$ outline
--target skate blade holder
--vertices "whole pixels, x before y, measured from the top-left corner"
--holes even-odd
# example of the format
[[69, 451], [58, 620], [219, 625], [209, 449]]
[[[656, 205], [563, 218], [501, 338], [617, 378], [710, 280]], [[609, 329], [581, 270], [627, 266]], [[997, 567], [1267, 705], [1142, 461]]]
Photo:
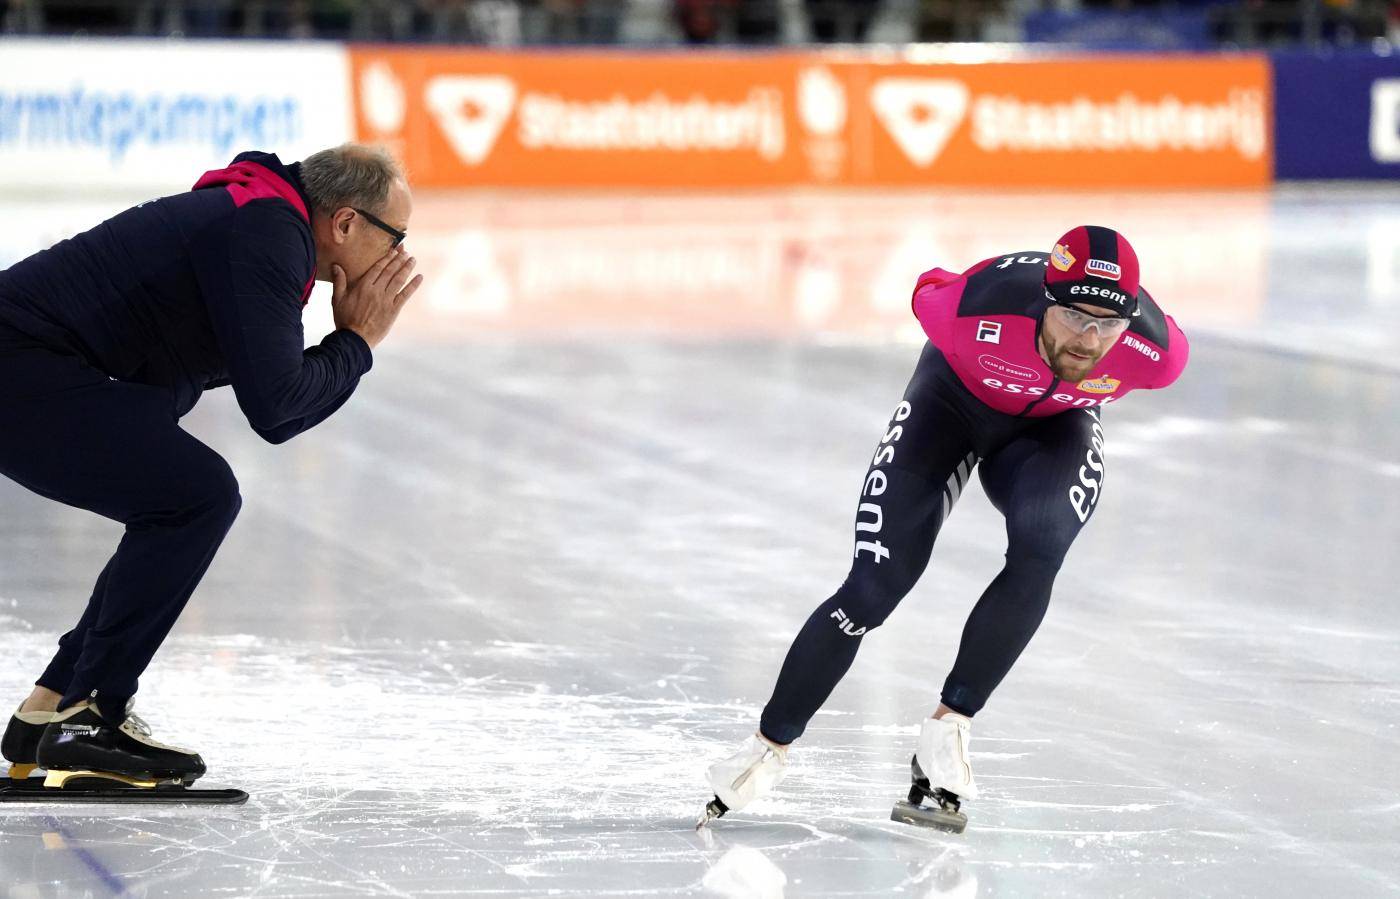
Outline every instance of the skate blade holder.
[[29, 778], [38, 767], [36, 764], [28, 764], [12, 763], [9, 769], [8, 776], [11, 780], [20, 781]]
[[701, 831], [712, 821], [724, 816], [729, 810], [726, 804], [716, 795], [704, 808], [700, 817], [695, 826], [696, 831]]
[[[926, 779], [912, 785], [907, 799], [896, 802], [891, 814], [892, 821], [937, 829], [958, 834], [964, 833], [967, 823], [966, 815], [960, 811], [960, 801], [957, 796], [941, 788], [930, 790]], [[924, 799], [930, 800], [932, 804], [922, 805]]]
[[937, 805], [925, 806], [901, 800], [895, 803], [891, 813], [891, 820], [896, 822], [931, 828], [958, 834], [965, 832], [968, 817], [960, 811], [947, 809]]
[[178, 779], [159, 779], [88, 770], [49, 770], [43, 786], [48, 789], [71, 790], [123, 788], [141, 790], [176, 787], [183, 788], [184, 784]]

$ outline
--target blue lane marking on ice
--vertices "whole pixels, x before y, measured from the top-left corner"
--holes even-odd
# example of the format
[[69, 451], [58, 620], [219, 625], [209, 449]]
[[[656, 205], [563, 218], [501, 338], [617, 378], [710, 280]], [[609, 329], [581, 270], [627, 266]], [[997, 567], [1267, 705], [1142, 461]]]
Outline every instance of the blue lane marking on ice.
[[50, 816], [47, 820], [52, 829], [63, 837], [65, 847], [75, 854], [108, 888], [113, 896], [124, 896], [127, 891], [121, 880], [111, 871], [91, 852], [79, 846], [73, 835], [54, 818]]

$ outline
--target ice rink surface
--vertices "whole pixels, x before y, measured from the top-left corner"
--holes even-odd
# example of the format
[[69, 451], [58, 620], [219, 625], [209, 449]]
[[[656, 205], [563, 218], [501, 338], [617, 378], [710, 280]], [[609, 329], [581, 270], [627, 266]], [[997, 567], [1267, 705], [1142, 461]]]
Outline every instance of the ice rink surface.
[[[346, 410], [284, 447], [261, 444], [224, 390], [206, 396], [186, 426], [229, 458], [243, 485], [243, 513], [178, 628], [144, 680], [137, 706], [162, 738], [203, 751], [210, 786], [239, 785], [253, 798], [237, 809], [0, 806], [0, 897], [697, 896], [1380, 896], [1400, 894], [1400, 348], [1400, 192], [1367, 186], [1203, 195], [753, 194], [732, 197], [475, 194], [421, 196], [410, 239], [429, 281]], [[1137, 245], [1147, 286], [1194, 340], [1191, 367], [1171, 390], [1138, 393], [1105, 411], [1109, 473], [1104, 500], [1063, 568], [1045, 625], [974, 726], [972, 752], [983, 797], [966, 805], [972, 824], [961, 837], [891, 823], [921, 717], [931, 712], [968, 610], [1001, 563], [1002, 523], [975, 486], [945, 527], [928, 573], [886, 626], [866, 637], [856, 665], [799, 744], [780, 794], [696, 834], [706, 766], [752, 731], [792, 635], [846, 574], [859, 478], [917, 359], [920, 337], [906, 303], [918, 272], [1047, 244], [1083, 221], [1120, 227]], [[0, 682], [16, 704], [76, 616], [120, 529], [0, 481]], [[0, 266], [139, 198], [54, 201], [32, 198], [12, 204], [0, 237]], [[326, 294], [307, 312], [310, 329], [327, 327]]]

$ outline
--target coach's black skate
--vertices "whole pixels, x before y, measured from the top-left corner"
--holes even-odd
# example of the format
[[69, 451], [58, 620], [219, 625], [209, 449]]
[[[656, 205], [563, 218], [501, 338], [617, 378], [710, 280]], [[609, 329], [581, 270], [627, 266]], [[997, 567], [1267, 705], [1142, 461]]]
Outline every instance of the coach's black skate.
[[968, 822], [965, 814], [960, 811], [960, 800], [958, 796], [943, 788], [932, 788], [929, 780], [920, 768], [916, 754], [911, 760], [912, 783], [907, 801], [897, 801], [891, 813], [891, 820], [898, 822], [934, 828], [960, 834], [965, 830]]
[[94, 705], [84, 702], [54, 715], [38, 742], [35, 762], [48, 772], [42, 783], [36, 778], [0, 780], [0, 802], [242, 803], [248, 794], [237, 790], [191, 790], [188, 786], [205, 773], [205, 765], [197, 753], [165, 745], [152, 739], [145, 723], [129, 712], [118, 726], [101, 716]]
[[54, 713], [45, 711], [26, 712], [16, 711], [9, 722], [0, 745], [0, 754], [10, 763], [9, 777], [14, 780], [26, 780], [37, 768], [37, 747], [44, 732]]
[[116, 726], [104, 718], [93, 704], [84, 702], [54, 714], [39, 743], [37, 757], [40, 766], [52, 772], [90, 771], [103, 772], [143, 780], [176, 781], [188, 786], [205, 773], [206, 767], [197, 753], [159, 743], [151, 738], [149, 726], [128, 711], [125, 720]]

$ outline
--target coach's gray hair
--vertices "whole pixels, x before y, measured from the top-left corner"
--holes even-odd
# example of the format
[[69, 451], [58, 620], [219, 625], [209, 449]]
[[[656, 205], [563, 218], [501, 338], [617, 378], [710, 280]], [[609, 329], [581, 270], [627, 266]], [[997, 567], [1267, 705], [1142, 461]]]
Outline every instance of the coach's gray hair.
[[403, 177], [401, 168], [389, 152], [381, 147], [352, 143], [348, 143], [311, 154], [302, 161], [300, 173], [303, 186], [314, 207], [327, 214], [343, 207], [356, 207], [377, 215], [383, 211], [392, 181]]

